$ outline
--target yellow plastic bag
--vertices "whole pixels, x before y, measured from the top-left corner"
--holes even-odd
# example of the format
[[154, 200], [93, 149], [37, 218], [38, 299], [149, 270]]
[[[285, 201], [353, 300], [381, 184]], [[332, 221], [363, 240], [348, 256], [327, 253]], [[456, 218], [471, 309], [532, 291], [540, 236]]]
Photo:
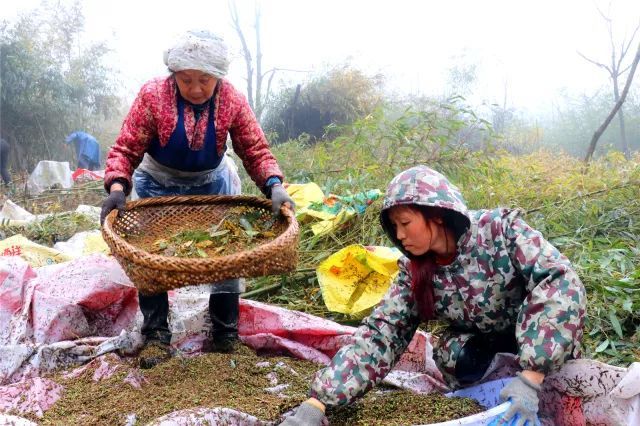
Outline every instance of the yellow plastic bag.
[[296, 218], [301, 223], [313, 222], [311, 228], [314, 235], [323, 235], [330, 232], [349, 220], [357, 214], [362, 214], [367, 206], [382, 194], [379, 190], [371, 190], [348, 196], [330, 195], [326, 197], [320, 187], [314, 182], [303, 184], [287, 184], [286, 190], [296, 204]]
[[314, 235], [323, 235], [330, 232], [335, 229], [341, 224], [345, 222], [349, 219], [356, 215], [354, 211], [341, 210], [338, 214], [328, 218], [312, 224], [311, 228]]
[[[324, 199], [324, 194], [321, 188], [314, 182], [303, 184], [289, 184], [285, 187], [288, 193], [296, 205], [296, 217], [300, 220], [309, 213], [308, 208], [312, 203], [322, 203]], [[312, 209], [311, 212], [315, 212]]]
[[38, 267], [58, 263], [65, 262], [73, 258], [59, 251], [33, 242], [22, 235], [18, 234], [4, 240], [0, 241], [0, 256], [20, 256], [33, 267]]
[[68, 240], [56, 243], [53, 248], [69, 256], [74, 258], [96, 253], [110, 254], [109, 248], [103, 238], [100, 230], [94, 230], [92, 231], [84, 231], [76, 234]]
[[83, 255], [98, 253], [110, 254], [110, 250], [108, 246], [104, 240], [101, 233], [97, 232], [95, 233], [90, 233], [86, 238], [83, 250]]
[[351, 245], [340, 250], [332, 255], [320, 264], [316, 271], [325, 304], [330, 311], [337, 312], [350, 315], [355, 318], [362, 318], [368, 314], [371, 308], [381, 300], [398, 272], [397, 260], [401, 257], [401, 252], [394, 248], [374, 246]]

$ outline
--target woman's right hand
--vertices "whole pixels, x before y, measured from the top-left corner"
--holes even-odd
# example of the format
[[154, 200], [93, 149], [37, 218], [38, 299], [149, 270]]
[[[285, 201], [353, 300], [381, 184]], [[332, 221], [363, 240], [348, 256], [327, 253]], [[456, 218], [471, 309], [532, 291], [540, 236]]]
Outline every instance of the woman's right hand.
[[310, 398], [299, 406], [296, 411], [295, 415], [287, 417], [279, 426], [321, 426], [325, 415], [324, 406], [321, 402], [314, 398]]
[[113, 183], [110, 188], [110, 192], [107, 198], [103, 201], [102, 206], [100, 218], [100, 224], [103, 225], [105, 219], [108, 214], [114, 209], [118, 209], [118, 211], [122, 211], [124, 209], [126, 201], [126, 197], [123, 186], [119, 183]]

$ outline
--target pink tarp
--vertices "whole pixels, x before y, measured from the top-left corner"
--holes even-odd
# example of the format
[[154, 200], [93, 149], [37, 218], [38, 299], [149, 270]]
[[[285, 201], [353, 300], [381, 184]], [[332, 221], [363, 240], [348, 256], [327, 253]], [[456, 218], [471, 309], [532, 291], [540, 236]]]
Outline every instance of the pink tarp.
[[[98, 381], [110, 376], [118, 367], [119, 356], [110, 352], [133, 353], [142, 344], [141, 335], [136, 331], [140, 320], [135, 289], [115, 260], [103, 255], [90, 255], [70, 262], [33, 269], [18, 257], [0, 258], [0, 412], [42, 414], [56, 401], [62, 390], [61, 386], [41, 377], [44, 372], [65, 367], [72, 376], [87, 368], [95, 368], [94, 380]], [[545, 381], [543, 412], [554, 418], [551, 424], [577, 425], [586, 414], [605, 426], [621, 419], [631, 419], [629, 412], [640, 413], [640, 365], [623, 369], [585, 360], [572, 363]], [[252, 301], [242, 300], [240, 314], [240, 334], [243, 342], [259, 351], [283, 353], [326, 364], [339, 348], [351, 341], [354, 329], [321, 318]], [[171, 319], [176, 347], [186, 352], [199, 352], [204, 338], [201, 331], [206, 321], [208, 297], [206, 287], [170, 291]], [[433, 361], [430, 335], [420, 332], [414, 338], [405, 354], [385, 382], [420, 392], [448, 390]], [[239, 422], [243, 424], [267, 424], [244, 414], [225, 409], [201, 408], [173, 413], [157, 420], [155, 424], [206, 424], [213, 419]], [[484, 380], [512, 374], [514, 365], [513, 358], [497, 358]], [[126, 384], [139, 388], [145, 386], [141, 375], [131, 373], [125, 380]]]
[[23, 344], [45, 344], [91, 336], [112, 336], [130, 325], [137, 311], [137, 292], [120, 268], [114, 268], [114, 261], [104, 256], [95, 255], [60, 264], [49, 265], [38, 269], [37, 273], [24, 261], [17, 257], [3, 258], [0, 268], [0, 323], [0, 345]]

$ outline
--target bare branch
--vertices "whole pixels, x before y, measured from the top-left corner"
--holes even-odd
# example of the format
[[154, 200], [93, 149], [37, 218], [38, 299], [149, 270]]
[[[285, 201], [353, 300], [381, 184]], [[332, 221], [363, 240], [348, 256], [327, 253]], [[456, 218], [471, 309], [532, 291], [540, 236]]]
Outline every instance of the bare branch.
[[255, 106], [253, 98], [253, 78], [252, 57], [241, 28], [239, 17], [235, 2], [233, 0], [229, 0], [229, 8], [234, 28], [240, 39], [247, 70], [247, 99], [253, 110]]
[[632, 64], [627, 65], [624, 69], [620, 70], [619, 69], [618, 75], [622, 75], [623, 74], [628, 70], [629, 70]]
[[598, 140], [612, 120], [625, 101], [632, 82], [634, 77], [635, 72], [640, 61], [640, 45], [639, 45], [633, 61], [631, 69], [627, 77], [627, 81], [619, 99], [601, 126], [597, 129], [592, 138], [586, 155], [584, 160], [587, 164], [592, 157]]
[[298, 70], [294, 69], [282, 68], [275, 67], [268, 70], [264, 73], [263, 72], [262, 77], [264, 77], [268, 74], [277, 71], [293, 72], [304, 73], [310, 73], [313, 71], [311, 70]]
[[[607, 16], [609, 15], [605, 15], [597, 5], [596, 3], [596, 9], [600, 15], [605, 21], [609, 22], [612, 20]], [[611, 3], [610, 2], [609, 5], [609, 9], [611, 5]]]
[[[624, 42], [623, 40], [621, 51], [621, 55], [618, 62], [618, 69], [619, 70], [620, 67], [623, 60], [623, 59], [628, 51], [629, 48], [633, 42], [638, 31], [640, 27], [640, 23], [639, 23], [634, 30], [634, 31], [626, 46], [624, 46]], [[618, 73], [618, 75], [620, 75], [625, 71], [618, 71]], [[629, 67], [625, 68], [628, 69]]]
[[613, 74], [616, 73], [618, 68], [616, 64], [616, 52], [613, 33], [612, 24], [611, 20], [609, 18], [608, 23], [608, 30], [610, 39], [611, 49], [611, 58], [612, 76], [613, 78]]
[[265, 102], [266, 104], [269, 100], [271, 92], [271, 89], [272, 81], [276, 73], [277, 69], [278, 68], [273, 68], [271, 74], [271, 75], [268, 80], [267, 87], [265, 95]]
[[260, 7], [256, 1], [255, 6], [255, 26], [256, 48], [256, 76], [255, 107], [254, 111], [258, 119], [260, 120], [263, 107], [262, 96], [262, 56], [261, 43], [260, 28], [261, 12]]
[[582, 58], [591, 63], [599, 67], [603, 68], [612, 76], [613, 76], [613, 72], [608, 66], [591, 59], [587, 57], [580, 52], [577, 52]]

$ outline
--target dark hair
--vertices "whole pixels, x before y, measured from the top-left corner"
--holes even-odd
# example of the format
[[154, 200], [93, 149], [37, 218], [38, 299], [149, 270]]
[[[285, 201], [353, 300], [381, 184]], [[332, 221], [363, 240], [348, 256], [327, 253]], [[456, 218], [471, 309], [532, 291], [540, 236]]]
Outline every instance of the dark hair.
[[410, 258], [409, 267], [411, 275], [411, 288], [421, 319], [426, 321], [434, 318], [435, 314], [433, 282], [433, 276], [437, 265], [435, 260], [435, 256], [431, 251], [424, 255], [417, 257]]
[[[433, 276], [435, 271], [438, 267], [436, 260], [435, 253], [430, 251], [420, 256], [408, 256], [410, 261], [409, 266], [411, 277], [411, 287], [413, 295], [417, 305], [420, 316], [424, 321], [430, 320], [435, 318], [435, 306], [433, 283]], [[410, 208], [421, 213], [425, 220], [431, 220], [435, 218], [442, 218], [444, 227], [450, 229], [451, 225], [448, 219], [450, 219], [446, 211], [436, 207], [409, 205]]]

